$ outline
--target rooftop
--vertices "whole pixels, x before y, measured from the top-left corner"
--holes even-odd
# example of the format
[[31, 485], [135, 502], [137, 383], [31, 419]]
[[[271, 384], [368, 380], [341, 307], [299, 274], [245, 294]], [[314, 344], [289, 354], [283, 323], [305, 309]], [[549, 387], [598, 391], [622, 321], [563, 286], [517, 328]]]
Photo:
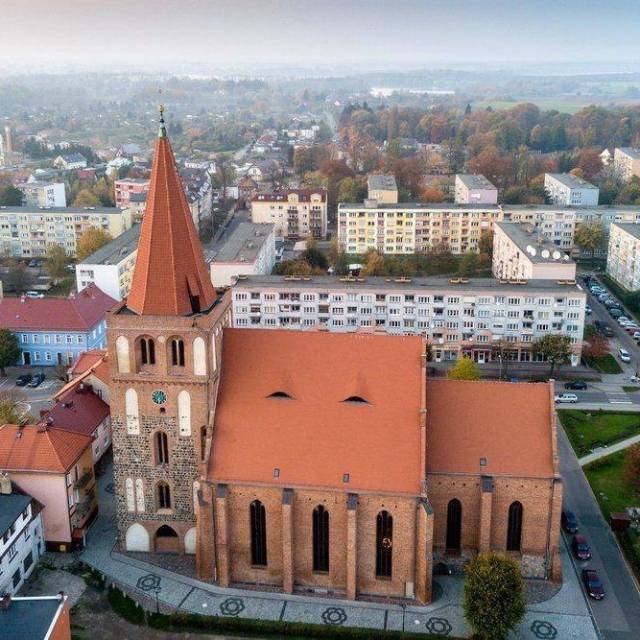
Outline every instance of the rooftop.
[[32, 500], [31, 496], [18, 493], [13, 493], [9, 494], [0, 494], [0, 538], [26, 509]]
[[286, 202], [290, 194], [294, 194], [297, 195], [300, 202], [309, 202], [312, 195], [320, 195], [322, 202], [326, 202], [327, 194], [326, 189], [288, 189], [281, 192], [267, 193], [261, 193], [257, 194], [252, 197], [252, 202], [260, 201], [271, 202]]
[[[52, 596], [46, 597], [41, 596], [37, 597], [12, 597], [7, 608], [0, 613], [0, 622], [3, 640], [43, 640], [56, 637], [64, 637], [51, 634], [55, 623], [64, 615], [65, 599], [58, 596]], [[69, 625], [67, 612], [67, 620], [63, 622], [68, 629]]]
[[260, 224], [249, 222], [242, 222], [237, 226], [229, 237], [212, 259], [212, 263], [223, 262], [243, 262], [250, 263], [254, 261], [267, 239], [272, 233], [274, 228], [274, 224]]
[[103, 400], [84, 384], [81, 382], [57, 397], [57, 401], [46, 414], [42, 415], [42, 420], [47, 422], [50, 427], [91, 436], [95, 430], [110, 414], [109, 406]]
[[567, 253], [563, 251], [556, 245], [552, 242], [544, 238], [544, 236], [536, 230], [529, 231], [524, 224], [509, 222], [499, 222], [494, 225], [501, 229], [511, 240], [526, 256], [532, 263], [555, 263], [559, 261], [564, 261], [568, 262], [570, 259]]
[[560, 182], [567, 187], [571, 189], [597, 189], [599, 188], [580, 177], [567, 173], [546, 173], [544, 177], [548, 176]]
[[140, 224], [135, 224], [129, 229], [111, 241], [83, 260], [79, 265], [117, 265], [137, 250], [140, 233]]
[[478, 189], [495, 190], [496, 188], [484, 175], [478, 174], [456, 174], [456, 179], [458, 179], [469, 189]]
[[631, 235], [637, 239], [640, 239], [640, 224], [628, 223], [623, 223], [615, 222], [614, 225], [624, 231]]
[[149, 178], [122, 178], [124, 179], [119, 179], [115, 181], [115, 185], [130, 184], [140, 184], [142, 185], [149, 184], [150, 180]]
[[38, 299], [5, 297], [0, 299], [0, 325], [15, 331], [33, 330], [38, 331], [72, 331], [85, 332], [93, 328], [116, 303], [114, 299], [102, 292], [95, 284], [91, 284], [72, 297], [61, 298], [47, 297]]
[[92, 215], [96, 214], [107, 215], [118, 215], [122, 214], [123, 209], [115, 207], [36, 207], [35, 206], [0, 206], [0, 214], [5, 213], [11, 213], [31, 215], [56, 214], [75, 214]]
[[277, 275], [248, 275], [240, 276], [234, 287], [239, 288], [251, 288], [260, 289], [269, 288], [278, 289], [347, 290], [361, 290], [365, 289], [384, 291], [391, 289], [409, 292], [415, 292], [419, 290], [432, 291], [487, 291], [494, 295], [519, 291], [547, 293], [577, 294], [585, 292], [579, 284], [561, 284], [553, 280], [535, 280], [507, 282], [492, 278], [464, 278], [430, 277], [396, 278], [379, 276], [355, 277], [324, 276], [296, 277]]
[[626, 147], [621, 147], [617, 149], [630, 157], [634, 159], [640, 159], [640, 148]]
[[367, 182], [368, 190], [384, 190], [397, 191], [397, 186], [395, 178], [393, 175], [374, 174], [367, 176]]
[[401, 210], [424, 210], [428, 211], [433, 210], [450, 210], [467, 211], [469, 210], [499, 212], [502, 206], [496, 205], [470, 204], [436, 203], [405, 202], [399, 203], [383, 203], [376, 200], [367, 200], [366, 203], [338, 203], [338, 209], [354, 209], [363, 210], [372, 209]]

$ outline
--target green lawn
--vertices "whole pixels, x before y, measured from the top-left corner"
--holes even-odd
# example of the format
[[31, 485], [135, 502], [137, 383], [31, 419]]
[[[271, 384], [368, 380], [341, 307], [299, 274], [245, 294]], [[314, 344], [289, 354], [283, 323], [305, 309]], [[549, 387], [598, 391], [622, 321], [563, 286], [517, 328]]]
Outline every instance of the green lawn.
[[587, 365], [602, 373], [613, 374], [621, 373], [622, 370], [618, 362], [612, 354], [607, 354], [598, 358], [592, 359], [585, 361]]
[[640, 414], [636, 413], [622, 412], [588, 411], [569, 409], [558, 411], [559, 418], [566, 433], [578, 457], [586, 455], [593, 449], [599, 446], [608, 445], [640, 433]]
[[622, 388], [624, 392], [631, 393], [640, 391], [640, 386], [623, 386]]

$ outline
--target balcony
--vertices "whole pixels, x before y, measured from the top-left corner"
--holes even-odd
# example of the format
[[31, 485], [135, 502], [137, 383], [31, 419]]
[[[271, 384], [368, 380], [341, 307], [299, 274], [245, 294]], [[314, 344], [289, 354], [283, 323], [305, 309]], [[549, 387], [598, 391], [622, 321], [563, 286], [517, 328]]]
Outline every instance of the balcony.
[[94, 475], [91, 469], [86, 469], [83, 473], [74, 483], [74, 489], [81, 489], [90, 485], [94, 480]]

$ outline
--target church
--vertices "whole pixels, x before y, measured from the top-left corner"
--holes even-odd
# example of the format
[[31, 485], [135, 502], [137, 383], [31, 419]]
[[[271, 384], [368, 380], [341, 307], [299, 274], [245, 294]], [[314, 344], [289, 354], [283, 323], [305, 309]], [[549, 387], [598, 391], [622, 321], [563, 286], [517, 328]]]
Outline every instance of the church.
[[492, 550], [517, 558], [525, 576], [561, 581], [559, 542], [562, 487], [558, 465], [553, 384], [427, 379], [426, 343], [418, 336], [391, 336], [378, 333], [242, 329], [232, 328], [230, 294], [217, 294], [212, 285], [161, 117], [148, 196], [130, 295], [107, 314], [111, 404], [119, 548], [125, 551], [194, 554], [198, 578], [221, 585], [293, 592], [313, 592], [336, 598], [380, 597], [423, 603], [431, 601], [433, 567], [442, 562], [459, 569], [478, 553]]

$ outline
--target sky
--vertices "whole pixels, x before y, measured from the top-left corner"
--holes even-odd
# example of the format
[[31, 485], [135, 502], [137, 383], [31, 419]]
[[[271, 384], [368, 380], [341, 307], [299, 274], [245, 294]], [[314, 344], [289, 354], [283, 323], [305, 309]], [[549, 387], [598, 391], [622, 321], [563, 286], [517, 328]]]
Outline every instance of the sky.
[[61, 65], [96, 66], [116, 65], [173, 70], [187, 63], [200, 63], [215, 67], [254, 65], [347, 65], [375, 67], [408, 66], [489, 62], [497, 64], [567, 62], [640, 62], [640, 0], [175, 0], [1, 0], [0, 5], [2, 51], [0, 65], [40, 66], [45, 70]]

